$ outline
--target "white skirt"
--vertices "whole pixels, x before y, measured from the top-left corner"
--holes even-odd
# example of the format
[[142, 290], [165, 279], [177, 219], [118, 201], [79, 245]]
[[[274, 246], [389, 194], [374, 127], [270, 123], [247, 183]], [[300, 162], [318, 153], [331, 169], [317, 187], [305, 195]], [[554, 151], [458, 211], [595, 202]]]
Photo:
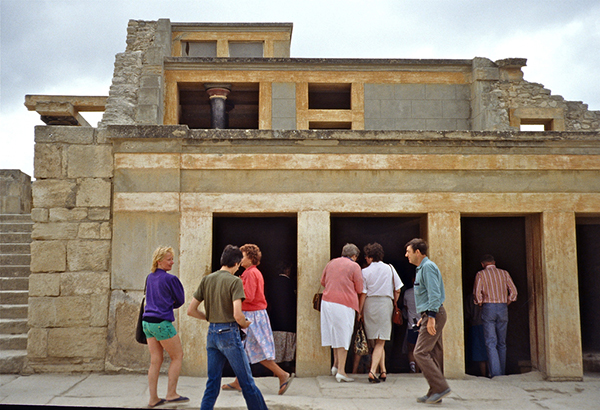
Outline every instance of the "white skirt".
[[351, 341], [355, 319], [355, 313], [354, 309], [348, 307], [337, 303], [322, 301], [321, 308], [321, 330], [322, 346], [330, 346], [333, 348], [338, 348], [342, 347], [348, 351]]
[[393, 302], [388, 296], [371, 296], [366, 298], [363, 309], [365, 330], [367, 339], [372, 340], [376, 339], [385, 340], [390, 340], [392, 325]]

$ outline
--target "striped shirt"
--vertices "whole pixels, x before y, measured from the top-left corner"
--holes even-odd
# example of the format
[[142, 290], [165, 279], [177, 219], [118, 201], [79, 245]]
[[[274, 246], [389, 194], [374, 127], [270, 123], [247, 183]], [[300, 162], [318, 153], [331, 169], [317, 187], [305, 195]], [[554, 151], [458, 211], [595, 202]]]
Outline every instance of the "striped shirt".
[[507, 303], [516, 301], [518, 292], [508, 272], [498, 268], [494, 265], [488, 265], [486, 268], [478, 272], [476, 276], [473, 293], [474, 295], [474, 303], [480, 305], [483, 303]]

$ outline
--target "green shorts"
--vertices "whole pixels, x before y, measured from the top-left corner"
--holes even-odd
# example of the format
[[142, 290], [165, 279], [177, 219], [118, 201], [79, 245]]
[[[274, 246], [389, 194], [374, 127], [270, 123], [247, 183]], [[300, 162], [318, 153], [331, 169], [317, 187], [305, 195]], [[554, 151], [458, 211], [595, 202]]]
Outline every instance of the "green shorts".
[[158, 341], [166, 340], [174, 337], [177, 333], [175, 328], [171, 322], [166, 320], [159, 323], [150, 323], [145, 321], [142, 321], [143, 330], [147, 338], [151, 338], [154, 337]]

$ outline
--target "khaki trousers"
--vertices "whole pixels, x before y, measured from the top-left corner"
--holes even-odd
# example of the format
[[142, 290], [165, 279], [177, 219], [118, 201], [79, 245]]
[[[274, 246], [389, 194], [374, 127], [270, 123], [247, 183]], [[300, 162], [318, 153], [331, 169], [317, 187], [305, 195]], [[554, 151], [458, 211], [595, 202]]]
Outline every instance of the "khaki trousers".
[[423, 316], [417, 342], [414, 351], [415, 360], [427, 381], [430, 387], [427, 396], [445, 391], [449, 386], [443, 374], [443, 354], [442, 331], [447, 319], [445, 308], [441, 306], [435, 318], [436, 326], [436, 335], [430, 335], [427, 330], [427, 323], [429, 319], [427, 316]]

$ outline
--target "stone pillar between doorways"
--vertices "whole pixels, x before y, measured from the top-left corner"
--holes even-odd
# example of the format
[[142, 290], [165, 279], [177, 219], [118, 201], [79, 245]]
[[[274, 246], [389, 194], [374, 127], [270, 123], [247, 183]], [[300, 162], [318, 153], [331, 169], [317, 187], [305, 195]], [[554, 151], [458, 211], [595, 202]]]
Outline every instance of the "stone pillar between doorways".
[[297, 333], [296, 372], [299, 377], [311, 377], [329, 374], [331, 365], [331, 355], [330, 348], [321, 346], [320, 313], [312, 308], [312, 296], [319, 290], [322, 271], [330, 259], [330, 213], [323, 211], [309, 211], [298, 213], [298, 238], [297, 247], [298, 251], [297, 314]]
[[443, 331], [444, 357], [444, 373], [447, 378], [465, 378], [465, 359], [464, 322], [462, 280], [461, 237], [461, 217], [459, 212], [432, 212], [427, 214], [427, 237], [429, 258], [439, 267], [443, 278], [446, 298], [444, 304], [448, 318]]

